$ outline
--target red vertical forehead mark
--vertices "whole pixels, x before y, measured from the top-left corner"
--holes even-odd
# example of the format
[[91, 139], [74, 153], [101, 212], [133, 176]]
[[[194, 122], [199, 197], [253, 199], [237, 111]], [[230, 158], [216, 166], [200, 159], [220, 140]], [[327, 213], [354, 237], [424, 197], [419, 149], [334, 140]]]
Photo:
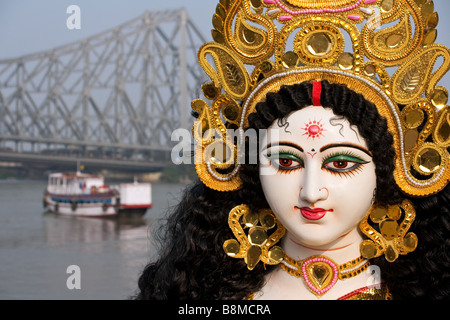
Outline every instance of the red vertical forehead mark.
[[313, 81], [313, 90], [312, 92], [313, 106], [321, 106], [321, 89], [322, 89], [320, 81]]
[[311, 121], [311, 120], [307, 123], [305, 123], [305, 127], [300, 129], [305, 131], [303, 135], [308, 135], [308, 138], [312, 138], [313, 139], [318, 138], [321, 136], [323, 136], [323, 131], [325, 131], [325, 129], [323, 127], [322, 120], [317, 121], [315, 120]]

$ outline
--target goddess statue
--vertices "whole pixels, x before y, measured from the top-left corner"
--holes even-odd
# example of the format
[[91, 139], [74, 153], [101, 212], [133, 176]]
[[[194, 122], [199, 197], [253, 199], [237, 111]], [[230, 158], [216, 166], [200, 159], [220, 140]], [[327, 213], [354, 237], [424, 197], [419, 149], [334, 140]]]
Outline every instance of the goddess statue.
[[431, 0], [220, 0], [213, 16], [212, 42], [204, 44], [199, 51], [199, 62], [212, 81], [201, 86], [205, 98], [192, 101], [193, 114], [196, 118], [192, 132], [196, 142], [195, 165], [199, 180], [186, 189], [182, 199], [167, 221], [158, 258], [147, 265], [140, 276], [138, 299], [365, 299], [373, 300], [421, 298], [434, 299], [449, 298], [450, 193], [448, 183], [450, 176], [450, 111], [447, 105], [448, 91], [437, 84], [450, 67], [450, 50], [435, 43], [438, 18]]

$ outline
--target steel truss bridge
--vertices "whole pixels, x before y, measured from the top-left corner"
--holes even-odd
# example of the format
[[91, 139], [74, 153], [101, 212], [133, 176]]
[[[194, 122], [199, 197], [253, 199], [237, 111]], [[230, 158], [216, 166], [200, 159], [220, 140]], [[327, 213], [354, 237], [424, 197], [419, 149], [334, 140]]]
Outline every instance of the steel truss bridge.
[[199, 89], [206, 77], [196, 60], [198, 48], [205, 40], [184, 9], [174, 11], [148, 12], [129, 22], [81, 41], [36, 54], [0, 61], [0, 161], [9, 161], [48, 164], [68, 164], [74, 166], [77, 161], [89, 167], [146, 171], [158, 170], [171, 161], [170, 152], [175, 142], [171, 142], [171, 134], [176, 128], [190, 128], [190, 101], [199, 96]]

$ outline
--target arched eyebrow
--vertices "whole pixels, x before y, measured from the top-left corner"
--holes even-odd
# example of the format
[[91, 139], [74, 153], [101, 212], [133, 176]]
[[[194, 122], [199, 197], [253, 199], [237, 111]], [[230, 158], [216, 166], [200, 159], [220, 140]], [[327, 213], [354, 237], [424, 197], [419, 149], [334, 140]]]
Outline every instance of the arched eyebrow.
[[289, 142], [276, 142], [274, 143], [270, 143], [263, 148], [262, 151], [271, 147], [280, 146], [288, 146], [296, 149], [300, 151], [300, 152], [304, 152], [303, 148], [302, 148], [296, 144]]
[[351, 143], [336, 143], [334, 144], [330, 144], [323, 146], [320, 150], [320, 152], [322, 152], [331, 148], [341, 147], [345, 147], [354, 148], [359, 150], [365, 153], [371, 157], [373, 157], [372, 153], [370, 151], [363, 147], [359, 145]]

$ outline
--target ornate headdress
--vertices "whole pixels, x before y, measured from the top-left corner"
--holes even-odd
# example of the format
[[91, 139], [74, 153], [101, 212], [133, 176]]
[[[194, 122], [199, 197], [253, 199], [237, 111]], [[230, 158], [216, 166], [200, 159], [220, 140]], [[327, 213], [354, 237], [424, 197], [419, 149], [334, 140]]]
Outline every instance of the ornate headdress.
[[[212, 103], [199, 99], [192, 101], [192, 108], [200, 114], [193, 128], [193, 134], [198, 143], [196, 153], [196, 169], [201, 180], [210, 188], [221, 191], [231, 191], [240, 188], [237, 146], [227, 134], [227, 128], [238, 128], [241, 136], [248, 125], [248, 117], [259, 101], [263, 100], [268, 92], [278, 91], [281, 86], [307, 81], [320, 80], [344, 84], [376, 105], [379, 113], [387, 119], [389, 129], [394, 138], [396, 154], [394, 175], [398, 186], [408, 195], [425, 196], [440, 191], [450, 179], [449, 157], [450, 135], [450, 111], [447, 105], [448, 91], [437, 84], [450, 67], [450, 50], [444, 46], [435, 43], [437, 32], [438, 15], [431, 0], [219, 0], [213, 19], [212, 41], [200, 47], [198, 58], [201, 65], [212, 81], [202, 86], [203, 95]], [[228, 158], [217, 155], [212, 150], [226, 149]]]

